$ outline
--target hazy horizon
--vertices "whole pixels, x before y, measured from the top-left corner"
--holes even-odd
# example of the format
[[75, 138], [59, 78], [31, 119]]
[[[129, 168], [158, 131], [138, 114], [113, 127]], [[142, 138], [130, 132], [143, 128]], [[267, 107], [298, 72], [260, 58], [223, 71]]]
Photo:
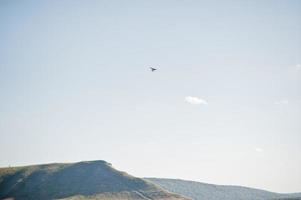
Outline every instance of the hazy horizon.
[[[301, 1], [296, 0], [278, 1], [267, 0], [243, 1], [236, 0], [218, 1], [117, 1], [17, 1], [1, 0], [0, 5], [0, 131], [0, 167], [58, 162], [70, 162], [90, 160], [105, 160], [118, 169], [139, 177], [159, 177], [183, 179], [223, 185], [240, 185], [278, 192], [301, 192], [301, 22]], [[156, 67], [157, 71], [151, 72], [149, 67]]]

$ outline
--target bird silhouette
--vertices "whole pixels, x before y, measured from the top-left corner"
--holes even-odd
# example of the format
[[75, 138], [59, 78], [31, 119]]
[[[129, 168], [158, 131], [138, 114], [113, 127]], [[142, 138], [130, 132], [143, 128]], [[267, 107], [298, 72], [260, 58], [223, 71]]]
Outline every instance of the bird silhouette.
[[157, 70], [156, 68], [150, 67], [151, 71], [153, 72]]

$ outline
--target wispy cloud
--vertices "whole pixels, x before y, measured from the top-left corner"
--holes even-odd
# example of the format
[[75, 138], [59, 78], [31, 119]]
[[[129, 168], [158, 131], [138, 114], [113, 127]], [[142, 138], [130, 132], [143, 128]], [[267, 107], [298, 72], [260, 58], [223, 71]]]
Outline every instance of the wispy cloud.
[[206, 100], [200, 98], [198, 97], [189, 96], [185, 97], [186, 102], [187, 102], [194, 105], [202, 105], [200, 104], [206, 105], [208, 104]]
[[301, 64], [297, 64], [296, 67], [297, 70], [301, 70]]
[[284, 99], [274, 102], [274, 104], [279, 105], [285, 105], [289, 104], [289, 101], [287, 99]]
[[257, 152], [262, 152], [264, 150], [262, 148], [258, 147], [257, 147], [253, 149]]

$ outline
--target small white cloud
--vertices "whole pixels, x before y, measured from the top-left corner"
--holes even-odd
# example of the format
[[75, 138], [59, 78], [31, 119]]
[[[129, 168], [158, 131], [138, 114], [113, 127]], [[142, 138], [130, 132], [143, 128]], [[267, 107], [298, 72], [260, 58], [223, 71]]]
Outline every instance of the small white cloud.
[[196, 97], [188, 96], [184, 98], [186, 99], [185, 100], [189, 103], [195, 105], [202, 105], [200, 104], [206, 105], [208, 104], [206, 100]]
[[285, 99], [278, 101], [275, 102], [276, 105], [285, 105], [289, 104], [289, 101]]
[[296, 67], [297, 70], [301, 70], [301, 64], [297, 64]]
[[261, 148], [257, 147], [253, 149], [257, 152], [262, 152], [264, 150]]

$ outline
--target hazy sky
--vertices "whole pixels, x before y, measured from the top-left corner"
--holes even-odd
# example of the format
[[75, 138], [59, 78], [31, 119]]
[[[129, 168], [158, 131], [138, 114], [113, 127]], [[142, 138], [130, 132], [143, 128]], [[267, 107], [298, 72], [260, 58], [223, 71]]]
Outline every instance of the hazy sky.
[[[0, 166], [19, 165], [54, 162], [69, 162], [101, 159], [112, 163], [116, 168], [141, 177], [163, 177], [187, 179], [210, 183], [243, 185], [281, 192], [301, 192], [301, 1], [283, 0], [184, 1], [148, 1], [144, 0], [130, 1], [69, 1], [65, 0], [43, 1], [0, 0]], [[158, 67], [156, 72], [149, 72], [148, 66]]]

